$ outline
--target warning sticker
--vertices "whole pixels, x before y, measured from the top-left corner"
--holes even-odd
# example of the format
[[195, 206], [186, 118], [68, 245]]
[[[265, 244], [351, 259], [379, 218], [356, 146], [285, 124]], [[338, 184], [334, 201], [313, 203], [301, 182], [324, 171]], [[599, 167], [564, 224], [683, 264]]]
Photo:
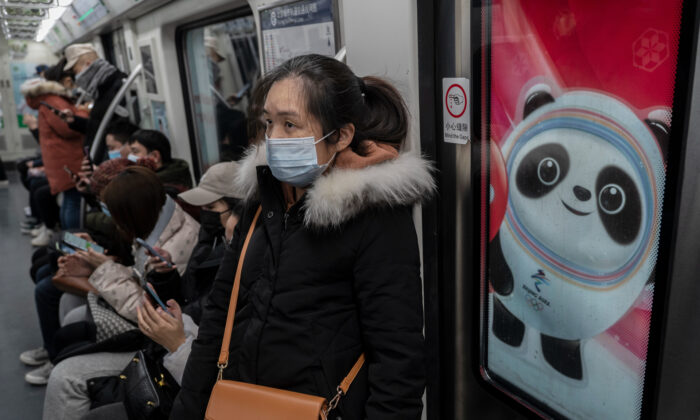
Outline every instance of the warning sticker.
[[466, 144], [471, 140], [469, 81], [467, 78], [443, 78], [443, 107], [444, 141], [452, 143]]

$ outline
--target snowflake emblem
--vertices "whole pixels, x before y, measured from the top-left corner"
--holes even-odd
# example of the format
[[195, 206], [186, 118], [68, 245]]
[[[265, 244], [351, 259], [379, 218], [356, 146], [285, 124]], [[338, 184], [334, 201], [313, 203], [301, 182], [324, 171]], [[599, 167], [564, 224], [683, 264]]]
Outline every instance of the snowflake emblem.
[[633, 43], [633, 66], [649, 72], [653, 71], [661, 65], [669, 56], [669, 41], [667, 33], [654, 29], [649, 28]]

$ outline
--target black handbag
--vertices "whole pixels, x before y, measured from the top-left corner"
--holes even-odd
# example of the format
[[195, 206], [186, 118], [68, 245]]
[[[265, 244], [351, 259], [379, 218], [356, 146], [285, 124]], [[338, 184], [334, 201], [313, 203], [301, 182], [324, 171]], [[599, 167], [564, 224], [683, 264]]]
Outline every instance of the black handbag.
[[126, 409], [130, 420], [152, 420], [167, 419], [171, 410], [173, 402], [179, 390], [177, 383], [167, 370], [157, 361], [148, 356], [144, 351], [138, 351], [123, 371], [117, 376], [95, 378], [88, 381], [88, 391], [92, 402], [91, 409], [117, 402], [122, 402]]

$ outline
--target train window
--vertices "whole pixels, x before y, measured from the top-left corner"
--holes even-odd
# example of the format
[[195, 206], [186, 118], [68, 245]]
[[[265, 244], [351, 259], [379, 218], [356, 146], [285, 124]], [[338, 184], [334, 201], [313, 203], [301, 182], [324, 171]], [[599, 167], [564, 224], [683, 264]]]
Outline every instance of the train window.
[[260, 66], [258, 54], [258, 43], [253, 16], [245, 16], [226, 21], [192, 28], [184, 31], [184, 59], [187, 75], [192, 126], [196, 140], [197, 152], [202, 172], [211, 165], [221, 161], [238, 159], [248, 143], [246, 131], [246, 112], [250, 90], [260, 72]]
[[586, 418], [640, 418], [645, 389], [647, 357], [665, 184], [666, 149], [672, 121], [674, 92], [682, 1], [623, 2], [614, 7], [598, 2], [574, 1], [555, 7], [545, 0], [496, 0], [487, 8], [481, 59], [484, 64], [483, 102], [490, 109], [480, 112], [482, 137], [490, 140], [482, 152], [481, 208], [490, 208], [488, 223], [481, 221], [482, 325], [481, 365], [484, 376], [499, 389], [547, 417]]

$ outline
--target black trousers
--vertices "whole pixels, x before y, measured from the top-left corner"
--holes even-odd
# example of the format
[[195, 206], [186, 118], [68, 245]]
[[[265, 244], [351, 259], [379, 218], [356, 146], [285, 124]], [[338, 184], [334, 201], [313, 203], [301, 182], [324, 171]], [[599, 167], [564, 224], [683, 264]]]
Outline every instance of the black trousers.
[[47, 228], [52, 229], [55, 227], [59, 220], [59, 208], [56, 202], [56, 197], [51, 194], [50, 187], [47, 180], [45, 184], [40, 186], [33, 191], [32, 194], [34, 200], [34, 206], [32, 209], [33, 214], [35, 206], [36, 207], [38, 219], [42, 221]]

